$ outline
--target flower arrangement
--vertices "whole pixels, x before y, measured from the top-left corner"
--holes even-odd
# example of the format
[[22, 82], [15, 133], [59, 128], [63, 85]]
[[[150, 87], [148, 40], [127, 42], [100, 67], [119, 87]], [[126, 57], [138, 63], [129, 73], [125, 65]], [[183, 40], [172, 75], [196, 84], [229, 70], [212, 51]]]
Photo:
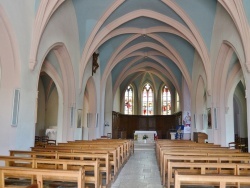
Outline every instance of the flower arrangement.
[[143, 138], [144, 140], [148, 138], [148, 135], [143, 135]]

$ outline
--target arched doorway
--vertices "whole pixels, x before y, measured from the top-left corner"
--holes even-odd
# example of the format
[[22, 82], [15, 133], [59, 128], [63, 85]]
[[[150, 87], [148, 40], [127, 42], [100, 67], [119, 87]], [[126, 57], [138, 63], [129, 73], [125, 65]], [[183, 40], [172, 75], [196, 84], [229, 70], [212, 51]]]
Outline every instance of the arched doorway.
[[[73, 68], [70, 57], [68, 51], [63, 43], [55, 43], [49, 48], [44, 56], [43, 60], [41, 64], [39, 64], [40, 68], [40, 73], [44, 72], [49, 75], [49, 76], [53, 81], [57, 89], [58, 97], [58, 102], [57, 125], [57, 137], [56, 142], [65, 142], [69, 140], [74, 140], [74, 130], [75, 130], [73, 126], [74, 122], [75, 103], [76, 97], [75, 90], [75, 79], [74, 75]], [[39, 84], [40, 75], [37, 81]], [[37, 83], [37, 91], [38, 89], [38, 85]]]
[[36, 136], [49, 136], [49, 139], [56, 140], [57, 138], [58, 116], [59, 102], [59, 98], [58, 91], [54, 80], [44, 71], [40, 73], [40, 75], [38, 87], [37, 116], [36, 131]]
[[234, 116], [234, 137], [236, 142], [241, 142], [243, 146], [245, 143], [247, 146], [247, 140], [248, 134], [247, 136], [248, 131], [247, 124], [247, 111], [245, 93], [245, 88], [241, 80], [237, 85], [234, 92], [233, 99], [233, 106], [234, 112], [233, 110]]
[[[242, 109], [244, 112], [241, 116], [241, 120], [247, 124], [246, 116], [247, 110], [246, 105], [245, 92], [246, 88], [245, 84], [244, 71], [242, 67], [242, 63], [240, 61], [239, 54], [231, 43], [225, 40], [221, 46], [216, 64], [214, 80], [213, 99], [213, 103], [215, 111], [211, 114], [215, 117], [213, 117], [213, 123], [217, 126], [214, 131], [214, 139], [215, 143], [221, 144], [223, 146], [228, 146], [228, 143], [235, 141], [235, 126], [239, 125], [238, 119], [239, 117], [237, 114], [238, 110]], [[240, 122], [241, 126], [248, 127]]]
[[206, 110], [206, 99], [205, 84], [203, 78], [200, 76], [198, 80], [197, 90], [196, 93], [196, 103], [195, 108], [196, 106], [195, 112], [195, 116], [196, 120], [194, 130], [195, 128], [197, 132], [204, 131], [206, 130], [206, 126], [204, 121], [204, 117]]
[[87, 82], [86, 87], [84, 91], [83, 102], [83, 111], [82, 118], [83, 116], [82, 133], [82, 139], [87, 140], [89, 140], [96, 139], [97, 135], [98, 118], [97, 107], [97, 100], [95, 84], [93, 77], [90, 77]]

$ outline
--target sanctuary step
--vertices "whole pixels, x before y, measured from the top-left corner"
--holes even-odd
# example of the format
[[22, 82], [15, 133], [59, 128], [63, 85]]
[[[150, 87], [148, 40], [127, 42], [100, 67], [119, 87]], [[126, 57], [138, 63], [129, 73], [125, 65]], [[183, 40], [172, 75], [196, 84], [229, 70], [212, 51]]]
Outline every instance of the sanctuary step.
[[155, 142], [153, 141], [150, 142], [150, 141], [145, 142], [147, 143], [142, 142], [134, 141], [134, 150], [155, 150]]

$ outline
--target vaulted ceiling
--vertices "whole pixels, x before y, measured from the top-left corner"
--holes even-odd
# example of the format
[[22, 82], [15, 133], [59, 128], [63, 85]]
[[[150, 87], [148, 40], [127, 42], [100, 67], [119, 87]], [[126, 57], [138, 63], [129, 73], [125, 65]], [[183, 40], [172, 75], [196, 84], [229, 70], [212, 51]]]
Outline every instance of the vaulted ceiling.
[[148, 80], [152, 83], [165, 83], [171, 88], [175, 88], [180, 91], [183, 77], [188, 86], [191, 87], [191, 80], [194, 56], [196, 50], [203, 61], [205, 69], [209, 69], [209, 51], [217, 2], [216, 0], [189, 0], [188, 2], [181, 0], [170, 1], [168, 0], [135, 0], [117, 1], [109, 0], [100, 2], [73, 0], [78, 22], [80, 43], [83, 53], [81, 70], [83, 70], [94, 51], [99, 51], [100, 67], [104, 82], [107, 78], [107, 75], [112, 74], [112, 78], [114, 91], [121, 86], [123, 90], [129, 83], [140, 84], [144, 80]]
[[[207, 78], [207, 89], [209, 90], [211, 86], [210, 80], [211, 64], [209, 57], [215, 19], [218, 6], [222, 6], [228, 16], [235, 22], [236, 27], [240, 27], [241, 21], [234, 19], [241, 10], [236, 9], [240, 7], [245, 10], [248, 22], [250, 22], [250, 12], [247, 7], [250, 7], [250, 1], [246, 0], [239, 1], [233, 0], [235, 5], [224, 0], [131, 0], [99, 0], [92, 1], [81, 0], [71, 0], [72, 4], [75, 10], [78, 27], [79, 39], [79, 47], [82, 54], [79, 71], [80, 80], [82, 81], [85, 68], [90, 61], [94, 52], [98, 52], [101, 74], [102, 75], [101, 84], [105, 84], [107, 79], [110, 74], [112, 75], [113, 91], [115, 92], [119, 87], [123, 90], [128, 84], [133, 83], [138, 86], [147, 80], [156, 85], [167, 84], [172, 90], [176, 89], [179, 93], [184, 79], [188, 87], [191, 90], [193, 65], [195, 56], [199, 56]], [[54, 6], [59, 6], [65, 0], [57, 0]], [[35, 4], [37, 9], [41, 1], [37, 0]], [[240, 35], [244, 38], [244, 30]]]

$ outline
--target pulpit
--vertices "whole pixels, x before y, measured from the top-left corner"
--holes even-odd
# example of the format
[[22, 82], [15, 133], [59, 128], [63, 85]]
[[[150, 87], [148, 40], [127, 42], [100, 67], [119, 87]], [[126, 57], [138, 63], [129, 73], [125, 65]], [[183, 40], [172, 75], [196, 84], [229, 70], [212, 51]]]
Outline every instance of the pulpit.
[[208, 139], [208, 135], [206, 133], [198, 132], [194, 132], [193, 135], [193, 141], [199, 143], [205, 143], [205, 140]]
[[175, 140], [175, 138], [176, 132], [170, 132], [171, 138], [171, 140]]

